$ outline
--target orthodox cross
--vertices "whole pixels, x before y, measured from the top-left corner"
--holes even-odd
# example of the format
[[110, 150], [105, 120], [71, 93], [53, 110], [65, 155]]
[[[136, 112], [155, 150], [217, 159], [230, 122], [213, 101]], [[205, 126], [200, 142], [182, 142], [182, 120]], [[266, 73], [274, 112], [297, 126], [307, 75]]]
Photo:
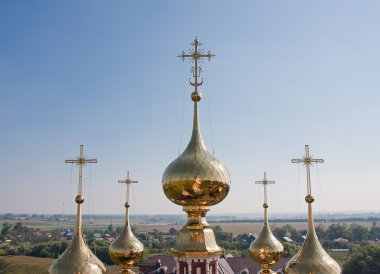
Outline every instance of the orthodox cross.
[[131, 180], [129, 174], [129, 170], [127, 173], [127, 178], [123, 180], [118, 180], [118, 183], [126, 184], [127, 188], [126, 199], [126, 205], [129, 205], [129, 190], [130, 184], [134, 183], [138, 183], [139, 182], [135, 180]]
[[308, 195], [311, 195], [311, 189], [310, 170], [310, 165], [313, 165], [313, 163], [324, 163], [324, 160], [322, 159], [314, 159], [309, 153], [309, 146], [307, 145], [305, 145], [305, 157], [304, 155], [302, 159], [292, 159], [291, 162], [294, 163], [302, 163], [306, 166], [307, 176], [307, 189]]
[[77, 159], [73, 160], [65, 160], [65, 163], [73, 163], [77, 164], [78, 167], [79, 165], [79, 178], [78, 191], [78, 195], [82, 195], [82, 168], [85, 164], [90, 163], [97, 163], [97, 159], [87, 159], [85, 155], [84, 157], [83, 150], [83, 145], [80, 145], [80, 155], [75, 158]]
[[195, 87], [195, 92], [198, 92], [197, 87], [202, 85], [203, 81], [199, 82], [198, 81], [198, 76], [199, 78], [202, 71], [201, 67], [198, 65], [198, 61], [203, 61], [203, 58], [207, 58], [211, 62], [211, 58], [215, 56], [215, 55], [210, 52], [209, 50], [207, 54], [204, 54], [203, 50], [198, 48], [198, 46], [203, 45], [198, 41], [197, 36], [191, 44], [195, 48], [189, 50], [189, 54], [185, 54], [184, 50], [178, 57], [182, 59], [183, 62], [186, 58], [190, 58], [189, 62], [194, 63], [194, 67], [192, 67], [191, 71], [193, 74], [194, 79], [194, 83], [190, 81], [190, 84]]
[[275, 181], [269, 181], [266, 177], [266, 172], [264, 172], [264, 179], [261, 181], [255, 181], [255, 184], [262, 184], [264, 187], [264, 207], [267, 206], [267, 185], [270, 184], [275, 184]]

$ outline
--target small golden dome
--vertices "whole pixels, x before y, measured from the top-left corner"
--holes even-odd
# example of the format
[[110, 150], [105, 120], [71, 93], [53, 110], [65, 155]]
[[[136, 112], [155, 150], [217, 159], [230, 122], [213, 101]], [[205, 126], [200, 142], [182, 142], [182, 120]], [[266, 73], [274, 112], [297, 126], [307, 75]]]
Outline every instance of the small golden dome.
[[251, 245], [249, 249], [249, 252], [252, 259], [261, 265], [263, 269], [268, 268], [268, 269], [282, 258], [284, 249], [282, 245], [275, 237], [272, 233], [268, 224], [264, 224], [263, 228], [259, 236]]
[[77, 225], [72, 239], [69, 245], [62, 255], [50, 266], [49, 273], [52, 274], [82, 273], [93, 274], [101, 274], [106, 273], [105, 267], [101, 261], [94, 255], [87, 245], [84, 239], [83, 240], [81, 221], [81, 202], [77, 204]]
[[285, 269], [285, 273], [292, 274], [306, 273], [321, 274], [337, 274], [341, 273], [341, 269], [338, 263], [333, 259], [329, 255], [323, 248], [319, 241], [315, 231], [314, 224], [312, 217], [312, 208], [311, 203], [308, 203], [308, 215], [309, 219], [308, 226], [308, 231], [304, 242], [301, 248], [297, 253], [287, 264]]
[[269, 206], [267, 202], [267, 185], [276, 183], [274, 181], [270, 181], [266, 179], [266, 172], [264, 172], [264, 180], [254, 182], [257, 184], [262, 184], [264, 187], [264, 201], [263, 205], [264, 211], [264, 223], [263, 228], [260, 234], [256, 240], [250, 245], [249, 252], [251, 258], [262, 266], [262, 271], [259, 273], [273, 273], [270, 269], [272, 265], [276, 263], [282, 258], [284, 250], [283, 246], [276, 238], [272, 233], [269, 226], [268, 215], [267, 211]]
[[222, 163], [216, 159], [208, 151], [202, 139], [199, 128], [198, 113], [198, 102], [194, 101], [194, 119], [192, 137], [187, 147], [182, 154], [167, 167], [162, 177], [163, 189], [165, 194], [169, 200], [176, 204], [184, 206], [209, 206], [214, 205], [220, 202], [225, 198], [229, 191], [230, 181], [229, 173]]
[[[134, 235], [131, 229], [129, 222], [129, 204], [127, 203], [125, 204], [126, 210], [126, 215], [125, 224], [121, 233], [111, 244], [109, 248], [109, 255], [112, 261], [118, 265], [123, 269], [129, 269], [134, 265], [136, 261], [140, 260], [143, 256], [143, 249], [144, 251], [143, 245]], [[128, 273], [134, 273], [132, 272], [125, 272]]]

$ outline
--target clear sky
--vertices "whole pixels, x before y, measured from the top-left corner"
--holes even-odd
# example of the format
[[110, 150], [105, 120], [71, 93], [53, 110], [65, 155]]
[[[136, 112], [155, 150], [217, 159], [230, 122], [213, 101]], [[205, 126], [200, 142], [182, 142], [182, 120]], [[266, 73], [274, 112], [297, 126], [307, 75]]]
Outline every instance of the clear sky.
[[181, 208], [167, 200], [162, 190], [161, 177], [166, 167], [184, 148], [190, 138], [192, 123], [191, 88], [188, 83], [190, 65], [176, 57], [197, 35], [206, 51], [211, 50], [217, 55], [212, 62], [205, 62], [200, 110], [201, 128], [207, 146], [229, 169], [232, 180], [230, 192], [225, 200], [211, 209], [211, 213], [261, 213], [262, 189], [253, 182], [262, 178], [264, 170], [277, 184], [269, 188], [270, 212], [305, 212], [306, 185], [304, 168], [290, 162], [291, 158], [303, 156], [305, 144], [309, 144], [313, 156], [325, 159], [325, 163], [312, 169], [312, 186], [316, 212], [357, 211], [379, 211], [380, 145], [380, 30], [380, 1], [92, 1], [0, 1], [0, 212], [47, 213], [74, 213], [74, 200], [77, 181], [77, 168], [63, 162], [78, 155], [80, 143], [85, 146], [85, 155], [98, 158], [99, 163], [86, 167], [84, 178], [85, 213], [123, 214], [125, 189], [117, 183], [129, 170], [133, 178], [141, 182], [131, 190], [132, 213], [142, 214], [182, 213]]

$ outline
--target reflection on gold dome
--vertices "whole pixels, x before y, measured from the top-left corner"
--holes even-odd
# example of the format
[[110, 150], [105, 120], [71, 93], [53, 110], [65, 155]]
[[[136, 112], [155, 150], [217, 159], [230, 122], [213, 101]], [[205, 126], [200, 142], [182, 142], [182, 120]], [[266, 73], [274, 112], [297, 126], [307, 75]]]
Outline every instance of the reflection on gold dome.
[[174, 203], [184, 206], [194, 206], [198, 205], [205, 206], [212, 206], [222, 201], [228, 193], [230, 181], [229, 174], [224, 165], [208, 152], [202, 139], [199, 127], [197, 102], [194, 102], [194, 123], [192, 137], [187, 147], [183, 153], [166, 168], [162, 179], [164, 194]]
[[270, 268], [277, 262], [282, 258], [284, 249], [281, 243], [275, 238], [270, 229], [268, 219], [267, 211], [268, 207], [267, 198], [267, 190], [266, 188], [268, 184], [273, 184], [275, 181], [270, 181], [266, 179], [266, 173], [264, 173], [264, 181], [256, 181], [256, 184], [263, 184], [264, 188], [264, 202], [263, 206], [264, 210], [264, 225], [262, 230], [260, 234], [256, 240], [250, 245], [249, 252], [252, 259], [261, 265], [262, 269], [259, 273], [273, 273]]
[[312, 204], [315, 200], [311, 194], [310, 167], [313, 163], [323, 163], [323, 159], [313, 159], [309, 154], [309, 148], [306, 144], [305, 149], [306, 155], [301, 159], [293, 159], [291, 163], [302, 163], [306, 166], [307, 176], [307, 191], [308, 193], [305, 199], [308, 205], [308, 229], [306, 238], [301, 248], [297, 253], [287, 264], [285, 269], [285, 273], [294, 274], [306, 273], [321, 274], [336, 274], [341, 273], [341, 269], [338, 263], [333, 259], [329, 255], [323, 248], [319, 241], [315, 231], [312, 210]]
[[[92, 252], [86, 243], [83, 237], [82, 230], [81, 203], [77, 202], [77, 219], [76, 228], [71, 241], [69, 245], [62, 255], [50, 266], [49, 273], [52, 274], [81, 273], [92, 274], [102, 274], [106, 272], [106, 270], [103, 264]], [[83, 196], [80, 195], [80, 199], [84, 202]]]
[[[138, 261], [143, 257], [143, 244], [134, 236], [130, 226], [129, 222], [128, 209], [130, 205], [126, 204], [126, 219], [125, 224], [121, 233], [111, 244], [109, 250], [109, 255], [112, 261], [116, 263], [120, 268], [125, 269], [129, 269]], [[132, 272], [124, 272], [127, 273], [134, 273]]]
[[223, 200], [228, 194], [230, 185], [230, 177], [228, 172], [224, 165], [208, 152], [202, 139], [199, 127], [198, 110], [198, 106], [202, 94], [198, 91], [198, 87], [202, 85], [203, 80], [199, 83], [198, 78], [201, 72], [197, 62], [204, 58], [211, 59], [214, 55], [209, 52], [204, 54], [198, 49], [199, 43], [196, 37], [193, 44], [194, 48], [189, 54], [182, 53], [179, 57], [183, 59], [189, 58], [194, 65], [192, 69], [194, 80], [191, 84], [194, 88], [191, 98], [194, 103], [194, 108], [193, 129], [190, 141], [184, 152], [167, 167], [162, 177], [163, 190], [168, 199], [177, 205], [181, 205], [188, 216], [188, 220], [179, 233], [175, 246], [171, 253], [178, 258], [209, 258], [214, 257], [216, 261], [221, 253], [222, 255], [222, 250], [216, 243], [214, 234], [205, 218], [210, 206], [217, 204]]
[[77, 206], [76, 226], [75, 231], [69, 245], [62, 255], [50, 266], [49, 271], [50, 274], [63, 274], [72, 273], [95, 274], [102, 274], [106, 272], [105, 266], [103, 264], [92, 252], [84, 240], [82, 233], [82, 223], [81, 206], [84, 202], [84, 198], [82, 195], [82, 168], [87, 163], [97, 163], [97, 159], [87, 159], [83, 153], [83, 144], [80, 147], [80, 155], [74, 160], [66, 160], [65, 163], [74, 163], [78, 165], [79, 169], [78, 194], [75, 199]]
[[129, 199], [129, 187], [131, 183], [137, 183], [137, 181], [132, 181], [129, 177], [129, 172], [126, 180], [119, 180], [119, 183], [123, 183], [127, 185], [127, 196], [125, 205], [126, 209], [125, 223], [123, 229], [121, 233], [111, 244], [109, 248], [109, 255], [112, 261], [118, 265], [123, 270], [119, 273], [126, 273], [130, 274], [134, 273], [130, 268], [139, 260], [143, 257], [143, 245], [134, 235], [131, 229], [129, 221], [129, 206], [130, 208]]

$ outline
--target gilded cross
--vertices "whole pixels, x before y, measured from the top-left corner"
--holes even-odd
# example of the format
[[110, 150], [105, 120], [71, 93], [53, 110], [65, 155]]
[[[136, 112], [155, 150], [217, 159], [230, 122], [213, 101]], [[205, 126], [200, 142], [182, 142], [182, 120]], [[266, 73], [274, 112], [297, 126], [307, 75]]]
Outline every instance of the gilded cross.
[[264, 187], [264, 206], [267, 205], [267, 185], [270, 184], [275, 184], [275, 181], [269, 181], [266, 176], [266, 172], [264, 172], [264, 179], [261, 181], [255, 181], [255, 184], [262, 184]]
[[314, 159], [309, 153], [309, 146], [307, 145], [305, 145], [305, 157], [304, 155], [302, 159], [292, 159], [291, 162], [294, 163], [302, 163], [306, 166], [307, 176], [307, 189], [308, 195], [311, 195], [311, 188], [310, 169], [310, 165], [313, 165], [313, 163], [324, 163], [324, 160], [322, 159]]
[[185, 54], [184, 50], [178, 57], [182, 59], [184, 62], [185, 58], [190, 58], [189, 62], [195, 63], [191, 70], [192, 73], [194, 78], [194, 82], [189, 81], [191, 85], [195, 87], [195, 91], [197, 94], [197, 88], [202, 85], [203, 81], [203, 78], [200, 83], [199, 81], [198, 83], [198, 76], [199, 78], [202, 71], [202, 70], [198, 63], [198, 61], [203, 61], [203, 58], [207, 58], [210, 62], [215, 55], [210, 52], [209, 50], [207, 54], [204, 54], [203, 50], [198, 47], [203, 44], [198, 41], [197, 36], [191, 44], [195, 48], [189, 50], [189, 54]]
[[79, 178], [78, 191], [78, 195], [82, 195], [82, 168], [85, 164], [90, 163], [97, 163], [97, 159], [87, 159], [85, 155], [84, 157], [83, 150], [83, 145], [80, 145], [80, 155], [75, 158], [77, 159], [73, 160], [65, 160], [65, 163], [76, 163], [79, 168]]
[[126, 184], [127, 188], [126, 199], [126, 205], [129, 205], [129, 190], [130, 184], [134, 183], [138, 183], [139, 182], [135, 180], [131, 180], [129, 174], [129, 170], [127, 173], [127, 178], [123, 180], [118, 180], [118, 183]]

